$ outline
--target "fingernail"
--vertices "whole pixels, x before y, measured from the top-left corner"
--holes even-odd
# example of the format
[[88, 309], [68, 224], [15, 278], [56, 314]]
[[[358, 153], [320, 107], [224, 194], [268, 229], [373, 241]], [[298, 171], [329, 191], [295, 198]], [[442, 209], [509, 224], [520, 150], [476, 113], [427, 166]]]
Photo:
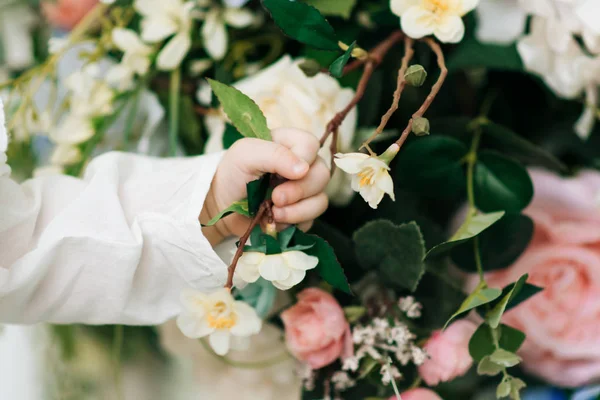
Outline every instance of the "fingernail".
[[300, 161], [293, 165], [293, 172], [298, 175], [303, 173], [306, 172], [308, 165], [305, 161]]

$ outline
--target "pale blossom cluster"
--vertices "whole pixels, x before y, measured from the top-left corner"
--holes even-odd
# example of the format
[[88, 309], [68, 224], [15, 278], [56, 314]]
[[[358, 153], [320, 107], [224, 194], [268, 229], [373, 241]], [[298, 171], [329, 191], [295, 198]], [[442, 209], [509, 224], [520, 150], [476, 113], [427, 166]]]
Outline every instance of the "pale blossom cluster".
[[[584, 105], [584, 111], [574, 128], [577, 134], [582, 138], [587, 138], [599, 116], [598, 105], [598, 91], [600, 87], [600, 13], [600, 3], [596, 0], [509, 0], [503, 1], [483, 0], [478, 10], [478, 39], [485, 42], [509, 43], [517, 39], [517, 48], [526, 69], [542, 78], [548, 87], [559, 96], [566, 99], [579, 99]], [[526, 22], [528, 16], [532, 17], [529, 33], [525, 33]]]

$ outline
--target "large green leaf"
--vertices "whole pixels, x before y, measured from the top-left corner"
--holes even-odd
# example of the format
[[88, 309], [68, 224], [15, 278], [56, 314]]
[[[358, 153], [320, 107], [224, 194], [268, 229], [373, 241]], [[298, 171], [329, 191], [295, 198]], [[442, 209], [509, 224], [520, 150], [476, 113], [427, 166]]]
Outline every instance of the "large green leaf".
[[477, 236], [501, 219], [504, 215], [504, 211], [486, 214], [469, 215], [453, 236], [446, 242], [437, 245], [428, 251], [426, 258], [438, 256], [443, 254], [455, 247]]
[[224, 149], [228, 149], [238, 140], [243, 138], [244, 136], [241, 134], [239, 132], [233, 125], [227, 123], [225, 129], [222, 140], [223, 147]]
[[394, 175], [411, 187], [422, 193], [435, 196], [451, 195], [464, 189], [465, 179], [462, 164], [462, 159], [468, 152], [467, 147], [461, 142], [453, 138], [442, 135], [434, 135], [416, 140], [406, 147], [400, 154], [394, 170]]
[[298, 229], [294, 236], [294, 244], [305, 246], [312, 246], [303, 252], [316, 257], [320, 260], [316, 268], [322, 278], [333, 287], [349, 294], [352, 293], [342, 267], [338, 261], [333, 248], [323, 239], [315, 235], [307, 234]]
[[[529, 217], [519, 214], [506, 214], [503, 218], [479, 235], [479, 246], [482, 265], [484, 271], [491, 271], [505, 268], [513, 264], [529, 245], [534, 231], [534, 223]], [[466, 272], [473, 273], [477, 272], [477, 267], [475, 261], [473, 247], [470, 243], [464, 243], [454, 248], [451, 254], [453, 262], [461, 269]]]
[[485, 212], [504, 210], [508, 212], [519, 212], [529, 204], [533, 196], [533, 184], [526, 169], [519, 163], [512, 159], [495, 152], [487, 151], [482, 151], [478, 156], [478, 161], [475, 168], [474, 181], [475, 198], [478, 208]]
[[254, 181], [252, 181], [247, 184], [248, 204], [248, 208], [251, 215], [255, 215], [259, 209], [262, 202], [266, 199], [269, 189], [270, 180], [271, 174], [264, 174], [262, 177]]
[[362, 266], [368, 269], [378, 269], [385, 281], [394, 287], [414, 291], [425, 271], [425, 265], [423, 261], [425, 254], [425, 244], [420, 230], [416, 222], [400, 225], [396, 225], [386, 220], [377, 220], [368, 223], [354, 233], [354, 239], [356, 246], [356, 253]]
[[316, 8], [304, 3], [298, 1], [282, 0], [262, 0], [263, 6], [268, 10], [276, 24], [280, 27], [285, 34], [300, 42], [319, 49], [335, 51], [339, 49], [338, 40], [332, 27]]
[[446, 323], [446, 326], [453, 320], [457, 317], [473, 309], [485, 304], [489, 304], [500, 296], [502, 292], [502, 290], [494, 288], [490, 288], [480, 285], [466, 298], [459, 308], [450, 318]]
[[452, 53], [447, 62], [448, 69], [451, 71], [484, 67], [488, 69], [521, 71], [523, 68], [522, 62], [515, 45], [503, 45], [483, 44], [473, 39], [463, 41]]
[[265, 117], [260, 109], [253, 100], [234, 87], [227, 85], [211, 79], [207, 79], [215, 94], [218, 98], [225, 112], [239, 133], [246, 137], [255, 138], [271, 141], [272, 137]]
[[[491, 327], [486, 323], [482, 323], [478, 328], [469, 341], [469, 351], [471, 356], [475, 361], [479, 361], [486, 356], [490, 355], [495, 351], [495, 347]], [[519, 348], [520, 348], [526, 337], [524, 333], [507, 325], [501, 324], [498, 329], [499, 341], [499, 347], [511, 352], [517, 352]]]
[[330, 66], [329, 71], [331, 75], [337, 78], [341, 78], [343, 76], [343, 72], [344, 68], [350, 59], [353, 51], [356, 45], [356, 42], [353, 42], [349, 47], [344, 53], [344, 54], [335, 60]]
[[231, 214], [236, 213], [250, 218], [250, 214], [248, 204], [248, 200], [243, 200], [241, 201], [235, 202], [230, 206], [221, 212], [207, 223], [205, 226], [213, 226], [222, 219]]
[[341, 17], [347, 19], [351, 16], [352, 11], [356, 4], [357, 0], [304, 0], [306, 3], [311, 5], [316, 8], [324, 15]]

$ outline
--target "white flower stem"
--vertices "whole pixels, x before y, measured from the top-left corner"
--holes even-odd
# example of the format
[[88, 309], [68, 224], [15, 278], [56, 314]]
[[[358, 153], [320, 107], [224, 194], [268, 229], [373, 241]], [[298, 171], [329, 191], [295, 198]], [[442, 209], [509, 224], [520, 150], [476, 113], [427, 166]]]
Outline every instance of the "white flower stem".
[[176, 156], [179, 130], [179, 100], [181, 84], [181, 69], [177, 67], [171, 74], [169, 97], [169, 156]]
[[387, 371], [393, 388], [396, 396], [397, 400], [402, 400], [401, 397], [399, 390], [397, 386], [394, 378], [391, 372], [391, 359], [388, 357], [387, 361], [388, 371]]

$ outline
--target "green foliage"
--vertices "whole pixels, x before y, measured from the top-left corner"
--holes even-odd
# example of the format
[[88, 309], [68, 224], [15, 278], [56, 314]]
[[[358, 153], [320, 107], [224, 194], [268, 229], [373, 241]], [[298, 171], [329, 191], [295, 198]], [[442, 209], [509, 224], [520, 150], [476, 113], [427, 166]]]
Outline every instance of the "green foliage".
[[447, 66], [450, 71], [484, 67], [490, 69], [520, 71], [524, 69], [519, 55], [515, 45], [502, 45], [484, 44], [474, 40], [464, 40], [457, 48], [448, 59]]
[[493, 288], [489, 288], [483, 285], [479, 285], [465, 300], [461, 305], [459, 309], [454, 313], [446, 323], [446, 326], [453, 320], [457, 317], [469, 311], [482, 305], [488, 304], [497, 299], [503, 292], [499, 289]]
[[228, 123], [225, 125], [225, 129], [222, 140], [223, 147], [224, 149], [228, 149], [238, 140], [243, 138], [244, 136], [232, 125]]
[[506, 350], [500, 348], [495, 350], [489, 357], [490, 361], [498, 365], [505, 367], [511, 367], [515, 366], [520, 363], [521, 360], [520, 357], [513, 353]]
[[213, 226], [222, 219], [233, 213], [235, 213], [246, 216], [246, 217], [250, 217], [250, 214], [248, 204], [248, 200], [243, 200], [235, 202], [230, 206], [221, 212], [208, 222], [205, 226]]
[[529, 275], [525, 274], [516, 282], [508, 287], [504, 289], [502, 294], [498, 301], [491, 305], [490, 305], [489, 309], [486, 314], [486, 320], [490, 326], [495, 329], [500, 324], [500, 320], [508, 305], [519, 293], [523, 287]]
[[265, 200], [269, 191], [269, 187], [271, 175], [269, 174], [264, 174], [262, 177], [254, 181], [252, 181], [247, 184], [248, 206], [249, 211], [252, 216], [256, 214], [258, 211], [262, 202]]
[[271, 141], [272, 139], [265, 117], [260, 109], [253, 100], [235, 88], [211, 79], [207, 79], [210, 85], [221, 104], [225, 112], [239, 133], [246, 137], [255, 138]]
[[[485, 357], [492, 354], [496, 348], [492, 334], [492, 328], [486, 323], [482, 323], [478, 328], [469, 341], [469, 352], [471, 356], [475, 361], [479, 361]], [[499, 337], [499, 347], [514, 353], [518, 351], [526, 337], [524, 333], [507, 325], [501, 324], [497, 330]]]
[[525, 168], [519, 163], [512, 159], [495, 152], [487, 151], [483, 151], [479, 154], [475, 170], [474, 181], [475, 196], [477, 207], [485, 212], [504, 210], [508, 212], [518, 212], [525, 208], [530, 202], [533, 196], [533, 184]]
[[304, 3], [298, 1], [282, 0], [262, 0], [263, 5], [271, 15], [275, 22], [285, 34], [300, 42], [322, 50], [326, 50], [335, 51], [339, 49], [337, 37], [332, 27], [316, 8]]
[[[543, 290], [543, 289], [537, 286], [527, 283], [528, 275], [526, 274], [520, 277], [518, 281], [511, 284], [502, 289], [502, 293], [498, 300], [493, 302], [486, 308], [482, 308], [478, 309], [479, 314], [488, 318], [488, 312], [497, 308], [500, 307], [502, 313], [511, 309], [522, 303]], [[497, 316], [493, 316], [494, 318], [498, 318]]]
[[[506, 214], [505, 216], [478, 236], [479, 253], [481, 256], [481, 263], [484, 271], [491, 271], [505, 268], [513, 264], [517, 259], [525, 250], [529, 244], [533, 236], [534, 228], [534, 224], [530, 217], [519, 214]], [[451, 253], [452, 259], [459, 268], [466, 272], [473, 273], [477, 272], [477, 267], [471, 243], [465, 243], [454, 248]]]
[[505, 213], [501, 211], [487, 214], [468, 215], [463, 223], [452, 237], [446, 242], [437, 245], [428, 251], [426, 258], [436, 257], [446, 253], [455, 247], [470, 240], [483, 232], [501, 219]]
[[304, 0], [304, 2], [314, 7], [320, 11], [324, 15], [341, 17], [347, 19], [351, 16], [352, 11], [356, 4], [358, 0]]
[[344, 53], [344, 54], [335, 60], [331, 65], [329, 69], [330, 74], [335, 77], [340, 79], [343, 75], [344, 68], [350, 59], [353, 51], [356, 46], [356, 40], [349, 47]]
[[367, 224], [354, 233], [354, 239], [356, 246], [356, 254], [362, 266], [367, 269], [378, 269], [383, 279], [393, 287], [400, 289], [407, 289], [414, 292], [425, 271], [425, 265], [423, 261], [425, 254], [425, 244], [420, 230], [416, 222], [400, 225], [396, 225], [386, 220], [375, 220]]

